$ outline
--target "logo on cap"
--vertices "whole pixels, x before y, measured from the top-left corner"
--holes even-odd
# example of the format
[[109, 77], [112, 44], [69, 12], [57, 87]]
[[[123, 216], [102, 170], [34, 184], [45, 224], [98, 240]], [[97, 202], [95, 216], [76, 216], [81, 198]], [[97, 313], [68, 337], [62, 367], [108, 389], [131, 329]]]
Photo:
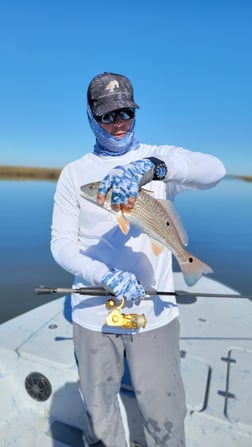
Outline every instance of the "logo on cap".
[[113, 80], [111, 81], [110, 81], [106, 88], [106, 90], [110, 92], [115, 92], [113, 91], [117, 88], [119, 88], [119, 82], [117, 80]]

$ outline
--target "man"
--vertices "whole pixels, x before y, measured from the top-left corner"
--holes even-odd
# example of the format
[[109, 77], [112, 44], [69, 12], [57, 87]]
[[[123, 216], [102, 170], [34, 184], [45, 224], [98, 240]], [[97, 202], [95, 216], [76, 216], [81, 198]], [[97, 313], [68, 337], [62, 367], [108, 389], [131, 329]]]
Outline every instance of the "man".
[[[74, 287], [102, 286], [119, 298], [125, 297], [124, 313], [144, 313], [148, 322], [145, 328], [129, 329], [104, 324], [109, 311], [105, 307], [106, 296], [95, 297], [72, 294], [72, 312], [75, 350], [78, 362], [81, 392], [85, 406], [84, 436], [86, 445], [102, 445], [108, 447], [123, 447], [127, 445], [117, 397], [122, 379], [125, 353], [143, 422], [147, 447], [185, 447], [184, 430], [184, 419], [186, 412], [184, 390], [180, 373], [179, 333], [178, 310], [175, 298], [164, 296], [143, 301], [144, 291], [150, 289], [174, 291], [171, 252], [166, 248], [157, 257], [153, 252], [149, 237], [132, 226], [126, 236], [118, 228], [116, 217], [102, 208], [107, 193], [112, 187], [112, 205], [115, 211], [119, 211], [122, 205], [133, 208], [143, 177], [148, 178], [147, 188], [159, 199], [173, 199], [178, 193], [188, 189], [204, 189], [214, 186], [226, 173], [221, 161], [211, 155], [194, 152], [168, 145], [156, 146], [139, 143], [134, 136], [136, 104], [134, 100], [133, 89], [129, 79], [122, 75], [111, 73], [104, 73], [92, 79], [87, 92], [87, 109], [89, 122], [96, 139], [93, 151], [67, 165], [62, 171], [56, 190], [53, 216], [51, 249], [55, 260], [66, 270], [75, 276]], [[99, 207], [80, 197], [80, 186], [95, 181], [101, 181], [97, 200]]]

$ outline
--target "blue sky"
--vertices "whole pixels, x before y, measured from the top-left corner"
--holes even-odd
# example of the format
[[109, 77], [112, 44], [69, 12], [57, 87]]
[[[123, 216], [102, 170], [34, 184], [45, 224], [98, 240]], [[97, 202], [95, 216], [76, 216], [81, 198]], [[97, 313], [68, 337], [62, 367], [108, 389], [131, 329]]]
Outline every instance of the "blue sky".
[[94, 140], [86, 119], [86, 89], [93, 76], [104, 71], [111, 71], [127, 75], [134, 84], [135, 100], [142, 107], [137, 113], [136, 136], [141, 142], [153, 144], [171, 144], [198, 151], [209, 152], [221, 158], [229, 173], [252, 174], [252, 2], [248, 0], [152, 0], [108, 0], [0, 0], [0, 164], [60, 167], [92, 149]]

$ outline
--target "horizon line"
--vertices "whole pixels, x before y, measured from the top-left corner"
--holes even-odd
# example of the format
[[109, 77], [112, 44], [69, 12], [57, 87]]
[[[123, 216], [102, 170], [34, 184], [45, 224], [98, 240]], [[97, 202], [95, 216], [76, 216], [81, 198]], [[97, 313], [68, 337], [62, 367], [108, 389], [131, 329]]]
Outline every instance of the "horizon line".
[[[55, 168], [27, 166], [4, 165], [0, 165], [0, 180], [40, 180], [57, 181], [59, 177], [60, 173], [63, 168]], [[224, 178], [233, 178], [249, 182], [252, 182], [252, 175], [234, 174], [226, 174]]]

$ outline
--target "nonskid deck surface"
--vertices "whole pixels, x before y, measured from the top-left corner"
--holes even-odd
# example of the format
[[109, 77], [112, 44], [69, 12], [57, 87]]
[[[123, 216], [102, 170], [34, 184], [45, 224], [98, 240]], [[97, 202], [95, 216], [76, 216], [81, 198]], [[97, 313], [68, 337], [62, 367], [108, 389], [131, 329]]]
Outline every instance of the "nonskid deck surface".
[[[252, 302], [248, 300], [209, 298], [197, 298], [197, 292], [224, 293], [234, 293], [234, 291], [213, 280], [203, 277], [197, 285], [189, 289], [184, 284], [181, 274], [175, 275], [176, 289], [195, 292], [195, 299], [179, 299], [181, 335], [181, 368], [186, 390], [188, 412], [186, 422], [187, 447], [228, 447], [252, 447]], [[14, 446], [21, 447], [82, 447], [82, 421], [83, 409], [78, 387], [78, 375], [72, 346], [72, 327], [70, 319], [69, 297], [63, 297], [0, 325], [0, 390], [1, 396], [0, 419], [1, 447]], [[126, 370], [122, 386], [120, 401], [128, 439], [145, 447], [145, 443], [139, 414]]]

